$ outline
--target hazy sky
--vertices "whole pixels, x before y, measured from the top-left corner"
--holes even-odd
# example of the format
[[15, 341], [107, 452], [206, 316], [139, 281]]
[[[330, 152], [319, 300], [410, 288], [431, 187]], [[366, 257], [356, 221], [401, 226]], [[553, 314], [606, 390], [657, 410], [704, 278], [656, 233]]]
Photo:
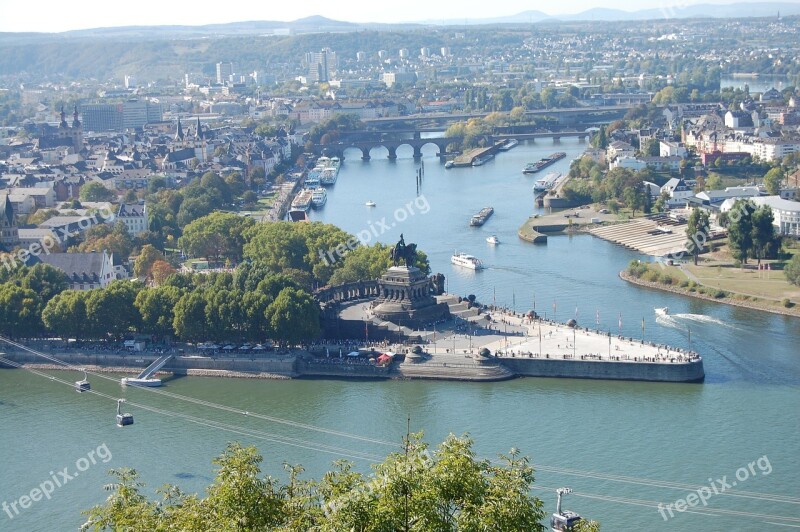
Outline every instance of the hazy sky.
[[299, 0], [228, 0], [221, 2], [158, 0], [136, 0], [129, 2], [116, 2], [105, 0], [82, 0], [71, 2], [46, 0], [33, 4], [20, 0], [0, 0], [0, 32], [16, 32], [29, 31], [52, 32], [101, 27], [136, 25], [196, 25], [251, 20], [266, 20], [289, 21], [313, 15], [321, 15], [332, 19], [355, 22], [396, 22], [509, 16], [528, 10], [540, 10], [552, 15], [575, 13], [594, 7], [616, 8], [631, 11], [646, 8], [664, 8], [666, 12], [677, 7], [699, 3], [733, 3], [737, 0], [561, 0], [558, 4], [520, 0], [495, 0], [491, 2], [472, 0], [404, 0], [400, 1], [374, 0]]

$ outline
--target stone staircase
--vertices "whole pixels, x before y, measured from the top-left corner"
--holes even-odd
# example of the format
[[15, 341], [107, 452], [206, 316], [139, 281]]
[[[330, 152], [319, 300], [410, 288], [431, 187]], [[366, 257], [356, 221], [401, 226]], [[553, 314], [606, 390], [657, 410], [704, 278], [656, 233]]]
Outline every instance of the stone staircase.
[[498, 362], [494, 361], [482, 363], [467, 358], [437, 355], [435, 359], [415, 363], [408, 361], [398, 365], [394, 368], [391, 376], [396, 378], [449, 380], [464, 381], [481, 381], [485, 382], [500, 381], [515, 378], [517, 375]]

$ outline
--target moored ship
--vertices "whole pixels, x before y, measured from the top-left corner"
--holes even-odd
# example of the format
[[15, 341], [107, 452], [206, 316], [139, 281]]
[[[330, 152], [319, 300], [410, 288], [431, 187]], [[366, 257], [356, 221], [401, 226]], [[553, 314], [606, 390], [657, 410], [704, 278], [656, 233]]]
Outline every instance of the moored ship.
[[529, 163], [523, 168], [523, 173], [527, 174], [539, 172], [541, 170], [566, 157], [566, 152], [556, 152], [547, 157], [543, 158], [538, 161], [534, 163]]
[[321, 187], [316, 187], [318, 188], [313, 189], [311, 198], [312, 204], [315, 208], [322, 207], [326, 203], [327, 199], [327, 190]]
[[538, 180], [534, 183], [533, 188], [534, 191], [539, 192], [550, 190], [560, 178], [561, 178], [562, 174], [557, 172], [552, 172], [547, 174], [544, 178]]
[[507, 139], [503, 144], [498, 147], [498, 150], [503, 152], [508, 151], [515, 147], [519, 144], [519, 140], [511, 138], [513, 139]]
[[312, 201], [312, 191], [309, 189], [302, 189], [293, 200], [291, 203], [291, 209], [294, 210], [304, 211], [308, 211], [311, 205]]

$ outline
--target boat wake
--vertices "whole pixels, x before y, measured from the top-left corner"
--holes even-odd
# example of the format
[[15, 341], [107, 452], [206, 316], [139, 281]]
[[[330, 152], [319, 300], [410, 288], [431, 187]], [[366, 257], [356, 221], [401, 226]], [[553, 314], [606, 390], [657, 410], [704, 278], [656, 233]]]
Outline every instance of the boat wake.
[[728, 328], [732, 329], [736, 329], [738, 328], [717, 318], [710, 316], [700, 314], [683, 313], [668, 316], [676, 319], [687, 320], [696, 322], [722, 326]]

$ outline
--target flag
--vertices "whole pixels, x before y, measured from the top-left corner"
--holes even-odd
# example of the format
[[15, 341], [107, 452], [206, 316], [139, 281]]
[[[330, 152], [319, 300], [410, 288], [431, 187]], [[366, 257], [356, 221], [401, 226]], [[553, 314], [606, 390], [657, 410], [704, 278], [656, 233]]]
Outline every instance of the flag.
[[575, 313], [575, 319], [577, 320], [579, 313], [578, 307], [576, 304]]
[[599, 309], [597, 309], [596, 312], [596, 325], [599, 326], [600, 322], [600, 316]]
[[769, 271], [771, 271], [771, 264], [768, 263], [766, 266], [766, 269]]
[[644, 334], [645, 328], [645, 320], [643, 316], [642, 321], [642, 331]]
[[556, 306], [556, 301], [554, 298], [553, 305], [553, 312], [555, 316], [557, 305]]
[[618, 324], [618, 326], [621, 332], [622, 324], [622, 320], [621, 313], [619, 313]]

